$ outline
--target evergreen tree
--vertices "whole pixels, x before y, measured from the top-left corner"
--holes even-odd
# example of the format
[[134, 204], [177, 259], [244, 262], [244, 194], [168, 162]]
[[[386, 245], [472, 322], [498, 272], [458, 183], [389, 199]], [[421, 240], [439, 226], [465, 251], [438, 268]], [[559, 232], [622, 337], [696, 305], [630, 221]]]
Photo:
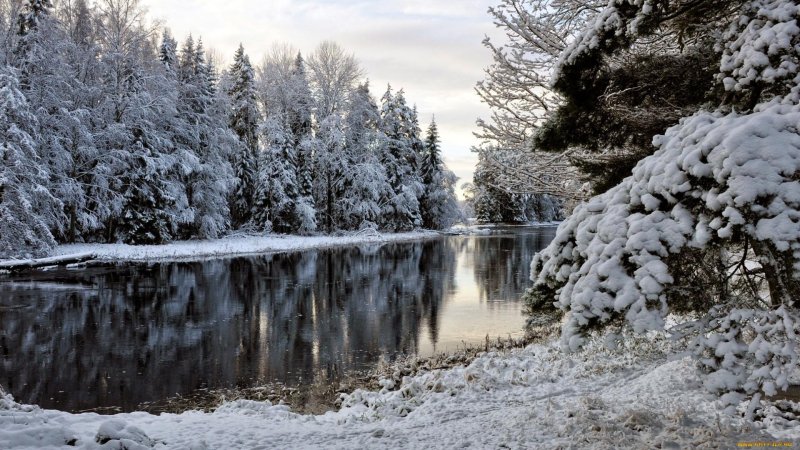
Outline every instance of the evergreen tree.
[[[314, 139], [312, 132], [311, 96], [301, 56], [285, 46], [277, 46], [266, 60], [260, 71], [260, 97], [266, 116], [262, 132], [266, 147], [262, 160], [268, 167], [260, 167], [257, 199], [258, 223], [262, 228], [270, 223], [274, 231], [307, 233], [316, 229], [316, 221], [312, 185]], [[271, 194], [268, 189], [276, 189]]]
[[[414, 107], [410, 109], [406, 109], [407, 115], [405, 118], [407, 132], [411, 150], [413, 154], [413, 158], [409, 160], [410, 168], [413, 174], [421, 177], [420, 170], [419, 170], [421, 161], [425, 152], [425, 144], [422, 138], [422, 130], [419, 121], [418, 112], [415, 104]], [[419, 196], [422, 196], [422, 191], [420, 191]], [[421, 178], [417, 179], [422, 182]]]
[[94, 32], [92, 24], [92, 13], [87, 4], [86, 0], [77, 0], [72, 9], [67, 11], [67, 26], [71, 41], [77, 45], [84, 47], [88, 47], [94, 45], [93, 38]]
[[[230, 227], [230, 216], [227, 198], [234, 180], [228, 156], [228, 149], [235, 146], [236, 138], [227, 126], [227, 118], [215, 113], [213, 107], [216, 98], [213, 69], [206, 62], [202, 42], [197, 43], [190, 37], [184, 45], [175, 75], [178, 93], [176, 122], [172, 129], [174, 142], [179, 145], [180, 163], [177, 167], [175, 175], [179, 177], [185, 191], [186, 205], [185, 219], [179, 234], [185, 238], [197, 237], [208, 238], [217, 237]], [[161, 58], [169, 73], [168, 58]]]
[[37, 27], [42, 17], [48, 14], [53, 6], [50, 0], [27, 0], [25, 4], [25, 8], [19, 17], [19, 34], [22, 36], [28, 35], [31, 31]]
[[298, 196], [296, 207], [296, 214], [299, 220], [298, 231], [307, 232], [316, 230], [315, 207], [313, 193], [313, 130], [312, 113], [314, 102], [306, 75], [305, 64], [302, 56], [298, 52], [291, 75], [291, 91], [288, 114], [288, 123], [294, 139], [293, 145], [295, 149], [296, 157]]
[[163, 30], [161, 44], [159, 50], [159, 59], [167, 71], [173, 73], [177, 73], [178, 66], [177, 45], [177, 41], [172, 36], [168, 29]]
[[415, 127], [413, 111], [407, 106], [402, 89], [394, 96], [389, 85], [382, 99], [381, 124], [381, 129], [387, 139], [381, 160], [386, 169], [387, 176], [393, 192], [390, 198], [385, 203], [384, 226], [397, 231], [406, 231], [421, 226], [421, 220], [419, 206], [419, 197], [422, 191], [422, 185], [416, 170], [418, 154], [414, 151], [419, 145], [418, 127]]
[[497, 187], [495, 181], [495, 173], [480, 162], [484, 155], [479, 153], [479, 161], [474, 174], [474, 186], [473, 205], [477, 221], [481, 223], [518, 223], [524, 221], [524, 207], [519, 195], [511, 194]]
[[266, 146], [261, 155], [257, 180], [253, 218], [254, 222], [260, 229], [282, 233], [289, 233], [298, 230], [297, 202], [299, 197], [299, 192], [297, 184], [297, 164], [293, 133], [280, 118], [271, 117], [267, 119], [263, 127]]
[[40, 34], [35, 32], [40, 25], [42, 21], [49, 17], [53, 6], [50, 0], [25, 0], [21, 11], [17, 19], [17, 39], [17, 47], [15, 51], [14, 64], [21, 69], [20, 83], [24, 90], [28, 83], [29, 72], [39, 68], [35, 64], [31, 64], [25, 60], [31, 58], [31, 53], [35, 53], [40, 38]]
[[442, 166], [440, 143], [440, 138], [437, 124], [434, 117], [433, 118], [427, 132], [426, 138], [424, 144], [424, 150], [422, 157], [420, 168], [421, 177], [423, 182], [426, 186], [430, 186], [436, 173], [440, 171]]
[[424, 191], [420, 201], [421, 214], [424, 228], [431, 229], [436, 229], [439, 222], [436, 209], [438, 208], [436, 194], [439, 192], [435, 183], [440, 177], [442, 162], [441, 160], [440, 139], [437, 125], [434, 118], [430, 124], [424, 144], [424, 150], [421, 156], [420, 167], [420, 174], [424, 187]]
[[800, 236], [798, 232], [800, 153], [797, 124], [800, 117], [800, 11], [795, 0], [651, 2], [635, 4], [620, 0], [611, 0], [563, 52], [555, 69], [554, 86], [566, 100], [537, 138], [543, 144], [583, 146], [605, 152], [629, 143], [646, 155], [627, 174], [621, 164], [613, 175], [624, 180], [576, 208], [548, 248], [536, 255], [530, 269], [534, 284], [529, 297], [531, 308], [558, 306], [564, 313], [561, 344], [565, 350], [578, 350], [598, 328], [613, 327], [615, 337], [624, 332], [666, 334], [687, 345], [705, 374], [704, 387], [721, 395], [721, 403], [753, 420], [756, 412], [768, 407], [762, 400], [787, 389], [798, 366], [800, 308]]
[[48, 191], [48, 170], [41, 157], [37, 154], [36, 143], [31, 134], [34, 130], [36, 119], [29, 109], [28, 103], [20, 89], [17, 77], [13, 69], [6, 67], [0, 73], [0, 230], [0, 258], [27, 257], [42, 256], [55, 245], [55, 241], [48, 228], [48, 222], [52, 221], [61, 205]]
[[341, 202], [342, 216], [340, 222], [342, 228], [352, 230], [369, 228], [376, 229], [381, 219], [381, 201], [392, 197], [392, 188], [387, 180], [386, 171], [380, 160], [380, 150], [385, 147], [386, 139], [379, 129], [381, 118], [378, 108], [370, 92], [368, 82], [359, 86], [351, 95], [348, 114], [346, 118], [345, 151], [347, 159], [343, 192]]
[[215, 112], [214, 104], [217, 99], [215, 81], [216, 77], [212, 66], [206, 62], [203, 43], [201, 39], [196, 46], [193, 60], [194, 72], [194, 80], [197, 96], [194, 102], [199, 144], [196, 154], [199, 160], [199, 166], [187, 187], [190, 204], [196, 211], [193, 235], [203, 238], [216, 238], [229, 228], [231, 219], [227, 199], [235, 180], [229, 157], [231, 150], [237, 148], [239, 144], [234, 133], [228, 128], [226, 116]]
[[[722, 56], [715, 48], [717, 25], [731, 15], [739, 1], [725, 2], [710, 0], [695, 8], [682, 9], [681, 4], [665, 4], [652, 14], [644, 14], [636, 8], [613, 7], [622, 23], [636, 22], [636, 32], [601, 37], [597, 45], [577, 41], [565, 49], [563, 62], [551, 83], [554, 91], [562, 100], [536, 133], [532, 144], [535, 149], [543, 151], [563, 151], [578, 147], [587, 154], [572, 159], [591, 183], [595, 193], [602, 193], [628, 176], [639, 160], [653, 153], [652, 136], [663, 133], [682, 118], [722, 94], [713, 82]], [[661, 40], [658, 45], [634, 45], [638, 32], [655, 35]]]
[[319, 127], [316, 140], [317, 144], [315, 151], [315, 202], [317, 206], [317, 223], [329, 233], [339, 228], [341, 214], [339, 208], [339, 202], [342, 198], [345, 185], [345, 178], [347, 159], [345, 153], [344, 125], [342, 119], [336, 114], [332, 114], [323, 120]]
[[256, 176], [258, 172], [257, 161], [259, 151], [258, 138], [258, 129], [260, 121], [260, 114], [257, 108], [254, 72], [248, 56], [244, 52], [244, 48], [240, 45], [234, 57], [234, 63], [230, 70], [231, 84], [228, 94], [231, 98], [230, 126], [243, 145], [236, 154], [232, 155], [232, 163], [237, 180], [231, 199], [231, 211], [234, 225], [240, 226], [245, 224], [251, 220], [253, 212], [253, 202], [256, 185]]
[[424, 188], [424, 192], [420, 201], [420, 206], [423, 223], [423, 227], [429, 229], [447, 229], [457, 221], [463, 219], [455, 195], [454, 187], [457, 179], [453, 173], [445, 169], [441, 158], [440, 141], [437, 125], [434, 118], [429, 126], [420, 163], [420, 172]]
[[135, 245], [160, 244], [171, 240], [175, 229], [172, 216], [167, 212], [174, 200], [166, 195], [168, 188], [162, 177], [162, 172], [149, 156], [151, 150], [145, 136], [137, 130], [135, 134], [136, 138], [133, 145], [128, 150], [132, 152], [129, 159], [127, 176], [122, 174], [121, 179], [126, 188], [123, 192], [124, 198], [124, 204], [120, 217], [113, 220], [114, 237], [126, 243]]
[[163, 76], [151, 76], [155, 68], [160, 66], [157, 50], [153, 44], [152, 30], [145, 27], [139, 19], [142, 10], [137, 0], [104, 3], [99, 14], [99, 43], [101, 47], [102, 99], [95, 108], [95, 119], [98, 125], [95, 142], [103, 149], [110, 189], [118, 195], [110, 205], [105, 226], [105, 240], [135, 243], [159, 243], [171, 239], [179, 224], [185, 220], [185, 201], [179, 181], [173, 176], [175, 164], [179, 163], [169, 130], [175, 115], [175, 96]]

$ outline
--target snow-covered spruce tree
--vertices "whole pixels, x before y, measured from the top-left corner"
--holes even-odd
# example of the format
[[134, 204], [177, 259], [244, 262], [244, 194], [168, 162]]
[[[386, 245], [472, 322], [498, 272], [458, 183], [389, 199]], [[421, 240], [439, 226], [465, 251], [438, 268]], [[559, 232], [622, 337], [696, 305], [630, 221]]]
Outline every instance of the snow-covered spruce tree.
[[106, 168], [109, 172], [110, 188], [119, 195], [118, 203], [108, 206], [111, 210], [105, 225], [104, 240], [137, 244], [160, 243], [172, 239], [178, 224], [184, 221], [185, 201], [180, 181], [173, 176], [173, 168], [177, 161], [175, 148], [167, 131], [176, 113], [174, 99], [164, 78], [155, 71], [161, 66], [154, 40], [154, 29], [147, 26], [143, 19], [143, 11], [137, 0], [101, 1], [98, 11], [98, 38], [100, 49], [102, 98], [94, 110], [94, 117], [99, 129], [95, 135], [95, 142], [110, 160]]
[[314, 102], [306, 72], [304, 59], [298, 51], [290, 76], [290, 107], [287, 112], [289, 126], [294, 138], [294, 146], [297, 160], [296, 164], [298, 193], [298, 197], [295, 208], [298, 221], [295, 226], [295, 230], [304, 233], [316, 231], [316, 208], [313, 195], [313, 153], [314, 143], [312, 114]]
[[[593, 193], [601, 193], [620, 182], [640, 160], [653, 152], [651, 139], [701, 107], [718, 100], [720, 92], [713, 79], [719, 64], [719, 55], [715, 48], [715, 31], [724, 27], [744, 0], [701, 0], [696, 3], [685, 1], [669, 2], [658, 0], [612, 2], [588, 22], [597, 30], [597, 40], [588, 39], [585, 33], [574, 37], [570, 46], [561, 53], [551, 82], [552, 88], [561, 100], [535, 135], [532, 144], [539, 151], [563, 152], [578, 149], [570, 159], [590, 181]], [[646, 35], [655, 40], [645, 43], [639, 38]], [[579, 48], [587, 51], [574, 52]]]
[[423, 227], [429, 229], [447, 229], [460, 220], [462, 220], [461, 211], [456, 200], [454, 187], [457, 179], [453, 173], [445, 168], [441, 158], [440, 141], [437, 125], [434, 118], [428, 128], [420, 164], [420, 172], [424, 188], [424, 192], [420, 200], [420, 205]]
[[27, 101], [21, 91], [15, 70], [5, 66], [0, 73], [0, 230], [0, 258], [31, 257], [42, 256], [56, 244], [48, 228], [62, 205], [49, 192], [47, 188], [49, 174], [46, 166], [37, 151], [35, 140], [31, 135], [36, 125], [36, 118], [30, 111]]
[[343, 196], [346, 180], [345, 175], [348, 169], [347, 164], [348, 160], [345, 151], [345, 138], [343, 121], [338, 114], [331, 114], [320, 123], [316, 139], [314, 179], [315, 189], [315, 202], [317, 206], [317, 222], [328, 234], [339, 227], [339, 220], [340, 214], [338, 202]]
[[[427, 190], [428, 186], [432, 185], [434, 176], [437, 172], [441, 170], [442, 165], [440, 144], [441, 142], [437, 123], [433, 117], [429, 126], [424, 143], [424, 149], [421, 155], [419, 167], [419, 171], [423, 182]], [[424, 219], [422, 220], [426, 223], [432, 222]], [[425, 216], [423, 211], [423, 217]]]
[[176, 77], [180, 67], [178, 56], [178, 44], [172, 35], [169, 29], [164, 29], [162, 34], [161, 43], [159, 49], [159, 59], [164, 66], [167, 72], [174, 73]]
[[189, 203], [188, 195], [191, 191], [188, 185], [191, 177], [200, 163], [196, 153], [198, 147], [197, 128], [191, 113], [192, 107], [190, 98], [195, 96], [191, 77], [194, 48], [194, 40], [189, 36], [179, 55], [173, 49], [178, 45], [165, 30], [158, 53], [159, 67], [150, 75], [151, 85], [147, 89], [157, 89], [155, 93], [166, 107], [164, 116], [160, 118], [163, 122], [158, 132], [163, 133], [165, 147], [161, 150], [175, 163], [163, 168], [162, 179], [168, 182], [167, 186], [172, 190], [166, 194], [175, 200], [170, 204], [167, 213], [175, 217], [174, 237], [185, 236], [192, 227], [197, 213]]
[[[176, 133], [176, 141], [184, 145], [177, 169], [183, 183], [190, 220], [181, 228], [180, 235], [184, 238], [217, 238], [230, 227], [230, 216], [228, 197], [235, 180], [229, 158], [230, 149], [237, 148], [237, 138], [227, 126], [227, 118], [218, 113], [214, 105], [217, 100], [214, 70], [206, 61], [202, 40], [195, 45], [190, 36], [182, 51], [178, 69], [177, 127], [172, 130]], [[169, 71], [169, 59], [162, 56], [161, 61]]]
[[253, 211], [253, 222], [259, 229], [284, 233], [289, 233], [297, 230], [299, 219], [297, 215], [296, 205], [299, 194], [297, 183], [297, 162], [293, 135], [281, 116], [267, 118], [263, 125], [263, 131], [265, 147], [261, 153], [260, 157]]
[[[313, 131], [312, 110], [314, 101], [307, 80], [302, 56], [286, 44], [273, 47], [271, 54], [266, 57], [258, 75], [259, 96], [266, 119], [263, 128], [263, 135], [270, 154], [263, 159], [272, 167], [260, 170], [260, 183], [273, 183], [264, 178], [269, 173], [279, 177], [283, 184], [273, 198], [287, 197], [280, 202], [281, 208], [291, 208], [281, 212], [275, 211], [265, 213], [273, 219], [273, 228], [279, 232], [308, 233], [316, 229], [316, 213], [313, 195], [313, 157], [315, 145]], [[277, 132], [277, 136], [269, 135]]]
[[201, 167], [194, 180], [195, 184], [189, 197], [191, 204], [196, 205], [197, 217], [195, 224], [197, 228], [197, 236], [203, 238], [216, 238], [229, 229], [231, 224], [231, 218], [228, 199], [235, 182], [234, 172], [230, 162], [230, 156], [241, 144], [228, 126], [227, 117], [218, 103], [217, 82], [218, 78], [213, 65], [205, 59], [205, 52], [201, 41], [196, 48], [195, 57], [196, 82], [199, 89], [202, 108], [198, 109], [200, 128], [199, 132], [201, 145], [198, 155], [201, 161]]
[[48, 18], [52, 10], [53, 6], [50, 0], [24, 0], [22, 8], [17, 19], [18, 31], [17, 29], [18, 38], [16, 42], [17, 46], [14, 52], [16, 57], [12, 59], [16, 66], [20, 67], [20, 83], [23, 89], [27, 87], [29, 71], [37, 69], [36, 65], [20, 62], [17, 58], [21, 58], [23, 61], [28, 58], [30, 53], [35, 52], [41, 35], [35, 32], [40, 25], [42, 21]]
[[237, 180], [231, 199], [231, 213], [234, 226], [241, 226], [249, 222], [252, 218], [254, 193], [256, 188], [257, 161], [259, 149], [258, 140], [258, 128], [261, 120], [256, 100], [255, 77], [253, 69], [248, 56], [244, 53], [244, 49], [241, 44], [234, 56], [234, 63], [230, 69], [231, 86], [229, 92], [231, 106], [230, 119], [230, 126], [243, 145], [236, 154], [231, 155], [231, 160]]
[[[170, 107], [162, 109], [151, 98], [148, 91], [142, 88], [142, 92], [131, 99], [136, 104], [135, 109], [143, 109], [146, 105], [152, 114], [123, 118], [124, 122], [113, 125], [106, 136], [108, 144], [124, 153], [124, 171], [116, 174], [123, 200], [119, 216], [113, 216], [108, 227], [110, 231], [109, 240], [137, 245], [148, 244], [160, 244], [172, 240], [180, 224], [186, 223], [186, 201], [180, 180], [175, 177], [176, 154], [172, 144], [162, 132], [165, 128], [156, 121], [158, 114], [163, 118], [170, 117]], [[161, 96], [161, 100], [169, 98]], [[182, 152], [177, 155], [186, 156]]]
[[313, 102], [305, 75], [302, 57], [289, 46], [279, 45], [266, 57], [258, 75], [259, 96], [266, 118], [262, 127], [262, 135], [265, 149], [260, 161], [255, 211], [257, 225], [261, 228], [270, 227], [280, 233], [307, 233], [316, 230], [316, 218], [312, 188], [313, 139], [311, 110]]
[[379, 158], [381, 149], [385, 146], [385, 137], [379, 130], [381, 119], [377, 105], [369, 90], [369, 83], [365, 82], [352, 92], [349, 102], [349, 109], [346, 118], [345, 145], [347, 158], [344, 189], [339, 205], [343, 215], [340, 222], [341, 227], [348, 230], [377, 229], [381, 213], [381, 200], [390, 198], [392, 191], [386, 176], [386, 171]]
[[[654, 155], [644, 158], [622, 182], [577, 208], [572, 216], [561, 226], [553, 243], [533, 260], [532, 275], [535, 284], [530, 297], [535, 306], [554, 303], [568, 314], [562, 329], [563, 348], [575, 351], [585, 340], [585, 333], [593, 327], [614, 325], [640, 331], [665, 330], [665, 316], [672, 312], [694, 312], [699, 319], [685, 321], [669, 331], [694, 337], [692, 347], [707, 375], [706, 387], [725, 394], [724, 399], [734, 404], [751, 395], [750, 418], [763, 395], [787, 388], [789, 377], [798, 366], [800, 313], [800, 51], [800, 5], [788, 0], [760, 0], [738, 3], [739, 10], [727, 16], [713, 15], [715, 21], [724, 21], [724, 31], [715, 47], [720, 61], [713, 88], [720, 91], [716, 107], [698, 111], [653, 139]], [[566, 86], [575, 77], [583, 77], [605, 55], [633, 45], [644, 45], [662, 22], [681, 19], [695, 32], [709, 19], [704, 15], [716, 2], [700, 2], [696, 7], [657, 1], [638, 3], [616, 0], [603, 9], [589, 27], [562, 56], [556, 85]], [[695, 42], [707, 43], [701, 35]]]
[[421, 226], [421, 219], [419, 205], [419, 198], [422, 193], [423, 187], [416, 169], [418, 155], [412, 145], [420, 139], [413, 126], [413, 112], [406, 103], [402, 89], [393, 95], [390, 85], [382, 98], [381, 123], [381, 130], [386, 138], [386, 145], [382, 152], [381, 161], [385, 168], [389, 182], [392, 188], [392, 195], [384, 201], [384, 210], [382, 227], [398, 231], [406, 231]]

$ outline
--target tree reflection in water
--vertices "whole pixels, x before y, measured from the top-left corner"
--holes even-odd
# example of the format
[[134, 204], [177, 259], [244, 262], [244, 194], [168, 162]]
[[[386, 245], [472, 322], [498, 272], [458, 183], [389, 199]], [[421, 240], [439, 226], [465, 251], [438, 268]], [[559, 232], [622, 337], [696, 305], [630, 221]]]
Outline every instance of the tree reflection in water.
[[510, 227], [497, 229], [495, 234], [472, 240], [474, 247], [470, 252], [474, 260], [474, 273], [477, 283], [480, 301], [487, 302], [490, 308], [497, 303], [510, 301], [517, 302], [520, 298], [520, 292], [524, 292], [530, 285], [530, 266], [534, 256], [537, 252], [546, 247], [555, 237], [556, 227]]
[[512, 238], [456, 237], [421, 242], [378, 245], [201, 262], [108, 265], [77, 270], [57, 270], [17, 276], [0, 276], [0, 384], [22, 402], [71, 411], [109, 406], [131, 410], [143, 402], [159, 400], [179, 394], [184, 395], [201, 388], [248, 387], [263, 382], [277, 381], [292, 385], [334, 379], [345, 372], [370, 368], [383, 358], [391, 359], [402, 353], [415, 353], [437, 342], [445, 308], [460, 291], [456, 285], [457, 259], [474, 258], [476, 284], [465, 292], [480, 292], [481, 299], [518, 299], [527, 286], [527, 271], [518, 266], [543, 245], [523, 233], [521, 242]]

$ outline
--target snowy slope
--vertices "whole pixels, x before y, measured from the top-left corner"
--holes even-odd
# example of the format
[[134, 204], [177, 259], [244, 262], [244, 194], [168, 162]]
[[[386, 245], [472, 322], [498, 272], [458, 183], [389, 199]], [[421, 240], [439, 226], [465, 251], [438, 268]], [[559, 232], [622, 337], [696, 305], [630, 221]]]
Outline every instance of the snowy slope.
[[566, 357], [553, 344], [536, 345], [502, 354], [489, 352], [466, 367], [439, 370], [405, 378], [399, 389], [377, 392], [357, 391], [345, 397], [342, 410], [317, 416], [303, 416], [292, 413], [284, 406], [242, 400], [224, 405], [213, 413], [189, 412], [178, 415], [165, 414], [161, 416], [138, 413], [103, 416], [92, 414], [71, 414], [17, 405], [8, 398], [0, 401], [0, 448], [57, 448], [70, 441], [79, 448], [120, 448], [120, 442], [129, 449], [306, 448], [609, 448], [733, 448], [739, 442], [787, 441], [800, 444], [800, 423], [771, 420], [766, 430], [757, 430], [735, 418], [720, 414], [715, 399], [704, 392], [690, 359], [667, 360], [662, 351], [638, 358], [608, 352], [599, 345], [590, 345], [585, 352]]

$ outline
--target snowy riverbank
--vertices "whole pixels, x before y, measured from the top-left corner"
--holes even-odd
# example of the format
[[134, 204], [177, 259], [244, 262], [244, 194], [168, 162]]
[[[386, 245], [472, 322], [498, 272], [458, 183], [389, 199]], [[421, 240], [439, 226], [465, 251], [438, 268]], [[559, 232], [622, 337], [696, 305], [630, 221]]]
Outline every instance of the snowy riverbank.
[[106, 416], [48, 411], [13, 403], [9, 397], [0, 400], [0, 448], [58, 448], [68, 442], [80, 448], [176, 449], [257, 448], [590, 448], [735, 448], [739, 442], [790, 442], [800, 446], [800, 429], [797, 422], [788, 422], [775, 414], [755, 427], [719, 411], [715, 398], [704, 391], [690, 359], [669, 360], [662, 351], [650, 350], [646, 356], [612, 353], [595, 344], [582, 353], [565, 357], [553, 344], [535, 344], [522, 349], [486, 353], [467, 366], [436, 370], [405, 378], [397, 389], [387, 380], [382, 391], [357, 391], [344, 397], [342, 410], [315, 416], [294, 415], [286, 406], [250, 401], [237, 401], [223, 405], [213, 413], [187, 412], [180, 415], [135, 413]]
[[326, 248], [351, 245], [397, 242], [427, 239], [438, 237], [440, 233], [432, 231], [418, 231], [414, 232], [383, 234], [375, 232], [371, 233], [359, 233], [341, 236], [302, 236], [280, 235], [252, 236], [233, 236], [215, 240], [195, 241], [180, 241], [162, 245], [146, 245], [138, 246], [122, 244], [70, 244], [57, 246], [48, 258], [37, 260], [0, 260], [0, 270], [14, 267], [35, 265], [39, 263], [50, 265], [58, 265], [63, 262], [78, 259], [87, 259], [87, 254], [97, 260], [126, 261], [176, 260], [215, 258], [267, 253], [299, 251], [318, 248]]

